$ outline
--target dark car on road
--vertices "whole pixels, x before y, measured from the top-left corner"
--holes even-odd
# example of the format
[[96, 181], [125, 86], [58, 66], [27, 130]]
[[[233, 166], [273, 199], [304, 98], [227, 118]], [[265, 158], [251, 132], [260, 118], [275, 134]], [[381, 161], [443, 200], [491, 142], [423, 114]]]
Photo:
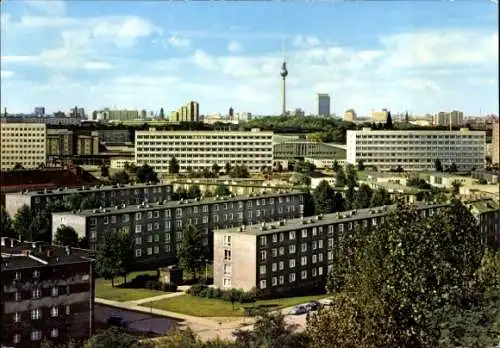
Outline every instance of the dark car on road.
[[107, 320], [107, 325], [110, 326], [122, 327], [124, 328], [128, 327], [128, 322], [118, 315], [111, 315]]
[[313, 301], [304, 305], [308, 310], [309, 311], [315, 311], [321, 308], [321, 303], [320, 303], [317, 301]]

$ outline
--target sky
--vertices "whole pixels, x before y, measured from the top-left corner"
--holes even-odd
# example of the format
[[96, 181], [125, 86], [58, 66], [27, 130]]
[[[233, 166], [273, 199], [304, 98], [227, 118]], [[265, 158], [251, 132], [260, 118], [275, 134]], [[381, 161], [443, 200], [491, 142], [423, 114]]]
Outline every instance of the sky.
[[340, 116], [346, 109], [353, 108], [360, 116], [369, 115], [372, 110], [390, 109], [394, 113], [408, 111], [414, 115], [459, 109], [469, 115], [499, 113], [498, 3], [487, 0], [461, 1], [383, 1], [351, 2], [209, 1], [203, 2], [137, 1], [113, 1], [5, 0], [1, 4], [1, 108], [11, 113], [32, 112], [35, 106], [45, 106], [47, 112], [66, 111], [77, 105], [86, 109], [87, 113], [104, 107], [172, 111], [192, 99], [200, 102], [200, 114], [227, 113], [230, 106], [237, 112], [277, 116], [281, 111], [280, 78], [283, 45], [289, 73], [287, 80], [287, 109], [302, 108], [307, 113], [317, 113], [317, 93], [330, 93], [333, 112]]

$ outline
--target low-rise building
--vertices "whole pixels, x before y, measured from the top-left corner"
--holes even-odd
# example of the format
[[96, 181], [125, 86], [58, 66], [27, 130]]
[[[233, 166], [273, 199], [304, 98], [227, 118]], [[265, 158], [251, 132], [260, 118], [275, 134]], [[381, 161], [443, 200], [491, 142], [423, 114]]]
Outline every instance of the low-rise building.
[[439, 173], [434, 173], [430, 175], [429, 182], [432, 186], [449, 189], [453, 187], [453, 183], [457, 182], [462, 186], [469, 186], [474, 185], [478, 180], [470, 176], [453, 175], [445, 173], [441, 173], [437, 172]]
[[[309, 218], [304, 218], [278, 221], [249, 226], [243, 225], [237, 228], [214, 230], [214, 262], [213, 269], [215, 286], [223, 289], [232, 288], [242, 289], [246, 291], [256, 288], [266, 293], [277, 294], [307, 288], [312, 289], [324, 286], [327, 275], [333, 265], [335, 246], [335, 241], [339, 233], [354, 229], [358, 225], [368, 228], [383, 223], [387, 213], [393, 210], [395, 206], [383, 207], [342, 212]], [[420, 205], [416, 207], [424, 214], [432, 214], [446, 205]]]
[[466, 203], [478, 222], [480, 228], [481, 234], [485, 236], [484, 242], [496, 249], [500, 249], [500, 229], [499, 225], [500, 221], [500, 205], [498, 201], [499, 200], [487, 199], [471, 201]]
[[5, 194], [5, 201], [6, 211], [13, 217], [24, 204], [36, 211], [43, 209], [49, 202], [68, 199], [72, 196], [77, 195], [83, 199], [88, 198], [99, 200], [103, 207], [107, 207], [124, 204], [128, 205], [133, 204], [138, 204], [142, 202], [147, 202], [170, 201], [172, 198], [172, 185], [168, 184], [130, 184], [126, 185], [101, 185], [73, 188], [69, 188], [47, 189], [35, 191], [24, 191]]
[[146, 264], [153, 263], [169, 263], [174, 262], [182, 241], [184, 228], [188, 225], [194, 225], [203, 236], [203, 242], [208, 248], [208, 258], [212, 253], [211, 243], [213, 229], [224, 228], [284, 218], [298, 217], [302, 213], [304, 197], [304, 192], [284, 192], [271, 194], [238, 197], [212, 198], [153, 203], [144, 203], [137, 205], [88, 210], [74, 212], [52, 213], [52, 231], [53, 237], [60, 225], [67, 225], [73, 227], [80, 237], [88, 237], [91, 250], [99, 248], [105, 231], [124, 231], [134, 236], [136, 257], [138, 262]]
[[333, 165], [336, 161], [341, 167], [344, 167], [347, 163], [345, 158], [322, 158], [306, 157], [305, 156], [304, 161], [312, 163], [316, 168], [321, 169], [333, 169]]
[[67, 344], [73, 341], [77, 346], [90, 337], [93, 333], [95, 285], [92, 261], [88, 252], [80, 249], [51, 246], [40, 243], [20, 242], [2, 236], [1, 243], [1, 278], [2, 282], [0, 315], [1, 327], [1, 347], [40, 347], [42, 340], [49, 340], [57, 344]]

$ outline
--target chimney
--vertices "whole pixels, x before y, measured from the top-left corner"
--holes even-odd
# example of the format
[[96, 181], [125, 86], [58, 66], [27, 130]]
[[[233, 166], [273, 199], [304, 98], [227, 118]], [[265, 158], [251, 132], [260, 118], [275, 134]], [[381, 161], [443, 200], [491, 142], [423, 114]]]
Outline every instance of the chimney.
[[41, 253], [43, 248], [43, 246], [40, 242], [40, 244], [38, 244], [37, 248], [39, 253]]
[[15, 241], [12, 237], [10, 240], [10, 244], [11, 248], [13, 248], [15, 244]]
[[70, 247], [68, 246], [66, 246], [65, 249], [66, 255], [70, 255], [71, 253]]
[[51, 257], [53, 254], [52, 250], [49, 248], [47, 251], [47, 257]]

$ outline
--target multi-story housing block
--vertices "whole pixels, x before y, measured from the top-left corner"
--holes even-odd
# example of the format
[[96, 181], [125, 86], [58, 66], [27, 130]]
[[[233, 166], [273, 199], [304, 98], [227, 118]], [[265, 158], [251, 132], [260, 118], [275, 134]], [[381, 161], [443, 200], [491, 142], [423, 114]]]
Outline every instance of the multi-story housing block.
[[46, 141], [47, 145], [47, 162], [51, 162], [58, 159], [69, 157], [73, 155], [73, 132], [69, 130], [65, 129], [47, 129], [47, 137]]
[[67, 344], [73, 341], [77, 345], [91, 336], [93, 332], [94, 290], [94, 280], [93, 267], [88, 251], [66, 247], [60, 247], [45, 245], [41, 243], [20, 242], [2, 236], [1, 243], [1, 273], [2, 285], [0, 289], [1, 303], [0, 311], [1, 319], [1, 347], [40, 347], [42, 340], [49, 340], [57, 344]]
[[206, 257], [211, 257], [212, 251], [212, 230], [229, 227], [301, 216], [303, 209], [304, 194], [300, 192], [284, 192], [272, 194], [219, 198], [212, 198], [200, 200], [190, 200], [154, 203], [145, 203], [135, 206], [118, 206], [108, 209], [85, 210], [80, 212], [52, 213], [52, 232], [54, 236], [58, 227], [62, 225], [68, 225], [74, 228], [80, 237], [88, 237], [91, 249], [98, 249], [102, 243], [105, 231], [124, 231], [134, 235], [136, 257], [138, 262], [147, 264], [157, 262], [174, 262], [182, 240], [184, 228], [191, 223], [204, 236], [203, 242], [208, 248]]
[[46, 125], [34, 123], [2, 123], [0, 125], [0, 168], [3, 170], [11, 169], [19, 164], [26, 168], [36, 168], [41, 165], [45, 165], [46, 159]]
[[500, 205], [497, 200], [489, 199], [482, 199], [467, 202], [466, 204], [478, 222], [481, 234], [484, 236], [484, 242], [496, 250], [500, 249]]
[[491, 151], [492, 163], [498, 165], [500, 162], [500, 123], [498, 122], [492, 124], [492, 138]]
[[421, 131], [417, 130], [403, 131], [372, 130], [368, 127], [358, 131], [347, 130], [347, 163], [355, 164], [362, 160], [365, 165], [375, 166], [380, 170], [390, 170], [400, 166], [406, 171], [426, 171], [435, 169], [435, 160], [439, 159], [445, 169], [454, 163], [459, 170], [468, 171], [484, 167], [485, 159], [484, 152], [486, 136], [484, 131], [470, 131], [465, 128], [458, 131]]
[[6, 210], [10, 216], [14, 216], [23, 205], [28, 205], [32, 210], [38, 211], [42, 209], [50, 202], [61, 200], [66, 200], [75, 195], [79, 195], [82, 199], [89, 198], [102, 202], [102, 207], [107, 207], [125, 204], [127, 205], [145, 202], [171, 201], [172, 197], [172, 185], [168, 184], [136, 184], [120, 185], [116, 184], [107, 186], [101, 185], [73, 188], [62, 188], [51, 190], [30, 191], [10, 193], [5, 193], [5, 202]]
[[78, 135], [76, 139], [77, 144], [76, 145], [76, 150], [77, 155], [99, 155], [99, 131], [92, 131], [90, 135]]
[[[300, 289], [317, 289], [323, 287], [328, 273], [332, 267], [338, 235], [354, 229], [358, 226], [370, 228], [384, 222], [385, 216], [396, 207], [394, 206], [349, 211], [310, 218], [277, 221], [272, 223], [250, 226], [243, 225], [237, 228], [214, 230], [214, 262], [213, 266], [214, 278], [214, 285], [222, 289], [237, 288], [247, 291], [256, 288], [268, 294], [283, 293]], [[424, 216], [431, 216], [448, 204], [439, 204], [431, 205], [421, 204], [414, 207]]]
[[156, 171], [161, 173], [168, 172], [170, 159], [175, 156], [179, 163], [181, 172], [187, 172], [189, 167], [193, 170], [200, 170], [204, 168], [211, 168], [214, 162], [222, 168], [229, 162], [232, 166], [245, 165], [250, 172], [259, 172], [263, 166], [269, 167], [273, 165], [273, 132], [260, 131], [256, 128], [249, 132], [245, 131], [157, 131], [153, 128], [147, 131], [135, 131], [135, 161], [138, 166], [145, 164], [152, 166]]

